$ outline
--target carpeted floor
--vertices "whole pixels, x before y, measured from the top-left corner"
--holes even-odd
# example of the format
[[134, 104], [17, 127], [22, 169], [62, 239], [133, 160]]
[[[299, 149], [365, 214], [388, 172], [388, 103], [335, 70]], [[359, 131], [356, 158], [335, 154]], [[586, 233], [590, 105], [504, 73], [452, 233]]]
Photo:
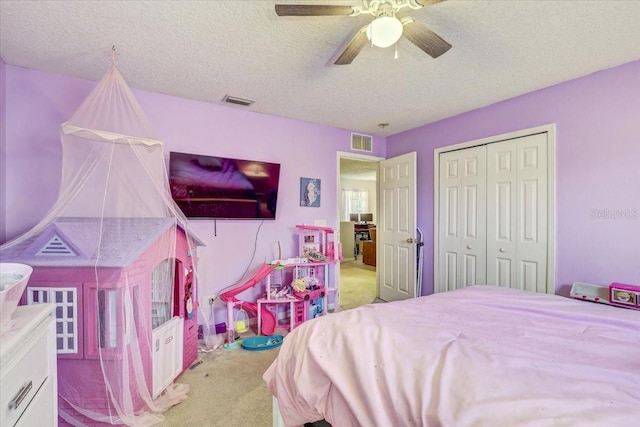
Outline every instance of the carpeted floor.
[[[203, 361], [192, 369], [188, 369], [177, 381], [190, 385], [189, 397], [186, 401], [168, 410], [165, 414], [164, 426], [233, 427], [270, 427], [272, 423], [271, 396], [262, 379], [262, 375], [278, 354], [278, 349], [256, 352], [251, 352], [240, 349], [234, 350], [225, 350], [220, 347], [212, 351], [199, 353], [199, 360]], [[349, 309], [376, 301], [376, 273], [374, 267], [367, 266], [356, 260], [342, 263], [340, 289], [342, 310]], [[284, 330], [275, 332], [285, 334]]]
[[198, 358], [203, 362], [192, 369], [188, 369], [177, 381], [188, 384], [190, 388], [187, 400], [166, 411], [164, 426], [235, 427], [268, 427], [272, 425], [271, 396], [262, 379], [262, 374], [277, 356], [278, 349], [256, 352], [251, 352], [240, 349], [232, 350], [225, 350], [220, 347], [212, 352], [200, 353]]
[[377, 295], [376, 276], [376, 268], [364, 264], [360, 261], [356, 261], [342, 262], [340, 270], [340, 306], [342, 310], [348, 309], [371, 303], [375, 300]]

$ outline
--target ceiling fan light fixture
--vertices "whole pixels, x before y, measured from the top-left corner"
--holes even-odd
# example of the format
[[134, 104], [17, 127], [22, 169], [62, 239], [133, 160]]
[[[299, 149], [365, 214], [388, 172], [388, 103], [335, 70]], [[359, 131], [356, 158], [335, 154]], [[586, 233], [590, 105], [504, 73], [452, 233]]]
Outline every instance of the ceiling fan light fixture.
[[401, 36], [402, 36], [403, 28], [401, 21], [394, 17], [388, 16], [383, 16], [372, 21], [367, 27], [366, 32], [367, 37], [371, 42], [374, 45], [378, 47], [385, 48], [397, 43]]

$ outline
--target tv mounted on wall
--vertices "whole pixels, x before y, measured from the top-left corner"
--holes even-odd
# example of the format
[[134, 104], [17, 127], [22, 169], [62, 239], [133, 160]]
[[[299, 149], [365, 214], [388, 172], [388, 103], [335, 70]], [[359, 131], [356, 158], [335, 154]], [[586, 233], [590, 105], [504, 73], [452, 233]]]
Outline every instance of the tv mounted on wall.
[[280, 164], [257, 161], [174, 152], [170, 152], [169, 165], [169, 182], [173, 199], [188, 218], [213, 219], [275, 219], [279, 181]]

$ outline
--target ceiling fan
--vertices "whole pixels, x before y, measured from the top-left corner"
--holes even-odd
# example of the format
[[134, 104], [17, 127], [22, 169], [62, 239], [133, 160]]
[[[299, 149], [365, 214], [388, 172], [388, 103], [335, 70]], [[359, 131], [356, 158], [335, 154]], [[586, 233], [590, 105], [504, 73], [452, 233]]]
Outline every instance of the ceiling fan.
[[275, 4], [275, 11], [278, 16], [357, 16], [363, 14], [371, 14], [375, 19], [361, 28], [344, 49], [333, 64], [340, 65], [350, 64], [367, 43], [380, 47], [388, 47], [394, 45], [403, 36], [433, 58], [437, 58], [450, 49], [451, 45], [422, 24], [409, 17], [397, 18], [397, 12], [407, 7], [415, 10], [441, 2], [446, 0], [362, 0], [363, 6], [303, 4]]

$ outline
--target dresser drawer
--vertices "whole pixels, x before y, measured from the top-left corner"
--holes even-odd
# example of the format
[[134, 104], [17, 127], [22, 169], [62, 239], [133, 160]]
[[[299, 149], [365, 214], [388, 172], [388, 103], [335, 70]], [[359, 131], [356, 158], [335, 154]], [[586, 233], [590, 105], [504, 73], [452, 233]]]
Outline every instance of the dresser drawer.
[[57, 400], [51, 399], [51, 397], [54, 393], [53, 386], [54, 382], [49, 377], [42, 386], [38, 393], [31, 402], [28, 408], [24, 411], [15, 427], [56, 427], [58, 423], [57, 417], [52, 417], [50, 416], [54, 411], [53, 405], [57, 405]]
[[48, 363], [43, 361], [49, 351], [49, 340], [45, 330], [37, 333], [38, 337], [31, 337], [32, 342], [15, 355], [14, 363], [11, 363], [11, 369], [4, 373], [0, 383], [0, 426], [14, 426], [22, 414], [29, 405], [47, 378], [49, 370]]

